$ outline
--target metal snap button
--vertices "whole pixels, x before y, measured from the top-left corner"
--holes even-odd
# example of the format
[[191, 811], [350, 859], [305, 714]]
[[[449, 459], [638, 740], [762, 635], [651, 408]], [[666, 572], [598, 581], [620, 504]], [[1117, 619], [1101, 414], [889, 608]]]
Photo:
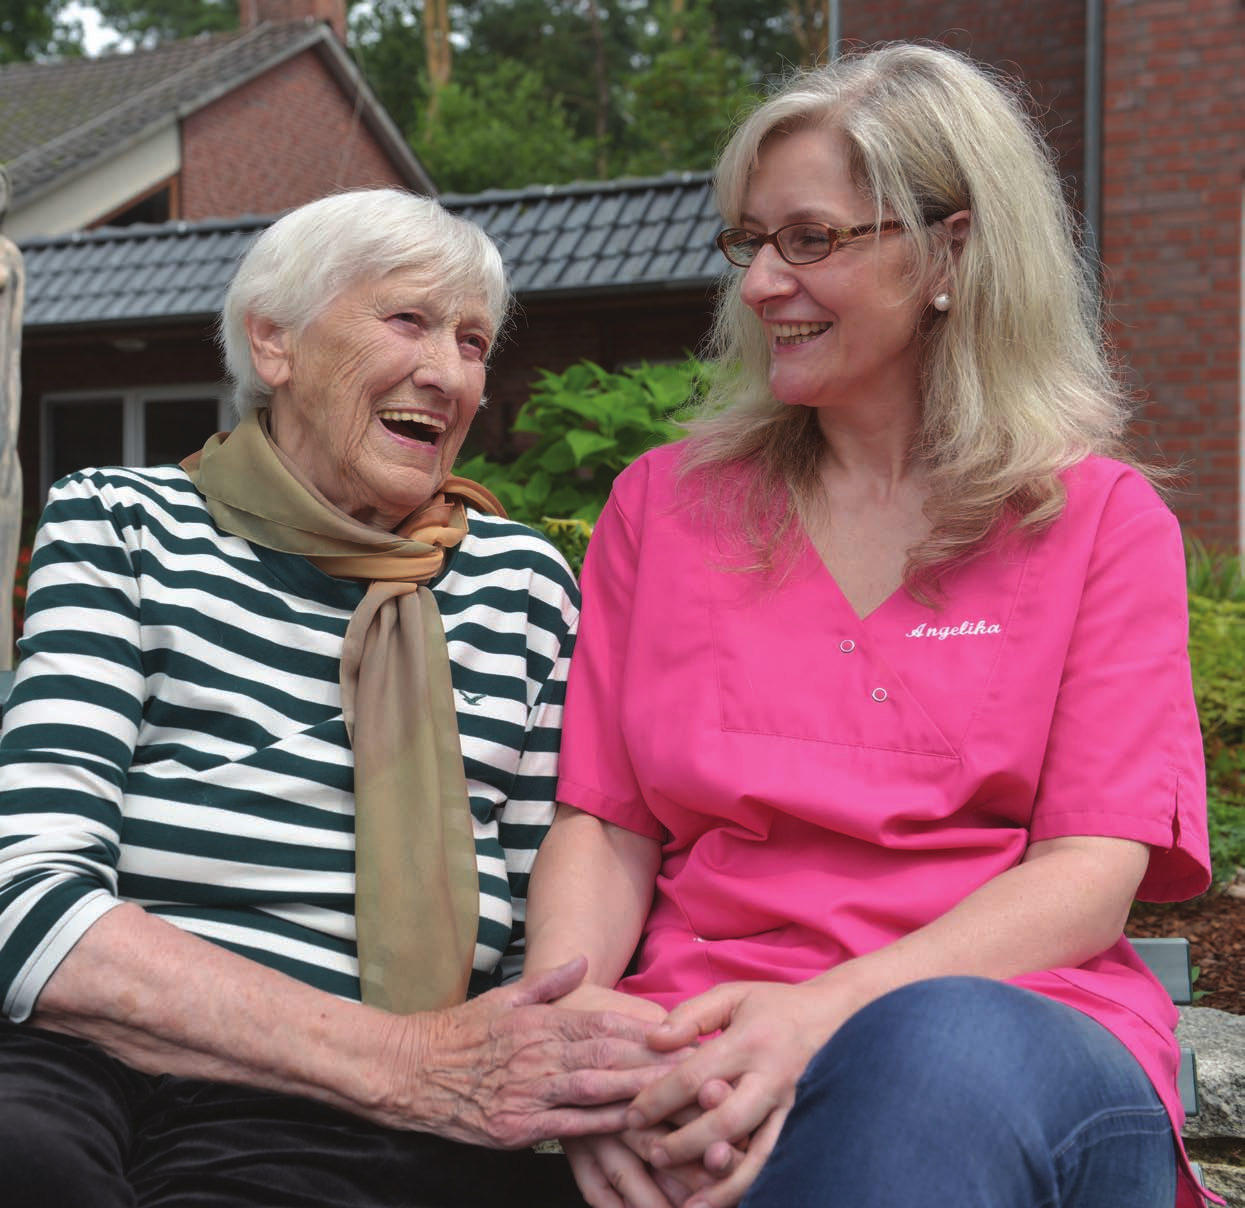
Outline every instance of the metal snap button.
[[871, 694], [873, 700], [880, 703], [886, 701], [888, 697], [887, 691], [883, 688], [875, 688]]
[[855, 650], [856, 645], [854, 641], [850, 639], [844, 639], [839, 644], [840, 651], [844, 653], [850, 653]]

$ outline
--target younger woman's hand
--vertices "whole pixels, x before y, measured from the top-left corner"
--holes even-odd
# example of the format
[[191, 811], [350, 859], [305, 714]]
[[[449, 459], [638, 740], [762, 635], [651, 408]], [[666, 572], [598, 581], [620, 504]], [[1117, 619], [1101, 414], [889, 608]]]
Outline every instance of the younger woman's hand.
[[[652, 1151], [651, 1160], [658, 1169], [700, 1162], [710, 1171], [732, 1177], [745, 1167], [754, 1176], [794, 1100], [796, 1083], [813, 1056], [850, 1011], [836, 1012], [825, 987], [813, 984], [735, 983], [715, 988], [680, 1005], [649, 1036], [650, 1045], [665, 1052], [687, 1048], [699, 1037], [718, 1032], [637, 1095], [626, 1117], [627, 1128], [651, 1128], [692, 1106], [700, 1109], [694, 1120], [674, 1130]], [[730, 1147], [747, 1142], [747, 1152], [737, 1163], [732, 1159]], [[704, 1202], [719, 1205], [716, 1198]]]
[[[591, 1208], [679, 1208], [694, 1192], [710, 1190], [727, 1174], [735, 1170], [743, 1156], [742, 1150], [731, 1147], [723, 1170], [713, 1174], [697, 1162], [657, 1170], [648, 1162], [651, 1154], [675, 1128], [692, 1122], [701, 1112], [694, 1108], [676, 1114], [675, 1119], [650, 1128], [629, 1130], [614, 1134], [563, 1140], [563, 1145], [581, 1193]], [[719, 1196], [712, 1201], [723, 1206], [737, 1201]]]

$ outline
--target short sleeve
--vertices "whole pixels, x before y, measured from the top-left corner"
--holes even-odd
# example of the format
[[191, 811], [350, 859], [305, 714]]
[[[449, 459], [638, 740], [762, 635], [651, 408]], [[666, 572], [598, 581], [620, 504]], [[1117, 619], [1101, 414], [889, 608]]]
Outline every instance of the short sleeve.
[[[558, 791], [558, 800], [632, 831], [659, 839], [665, 836], [664, 828], [654, 819], [641, 794], [626, 744], [621, 713], [628, 660], [640, 542], [620, 503], [617, 486], [592, 533], [581, 580], [583, 599], [578, 637], [568, 680]], [[635, 466], [626, 478], [632, 481], [641, 470]]]
[[1150, 864], [1137, 895], [1147, 900], [1181, 900], [1202, 892], [1209, 883], [1204, 757], [1188, 658], [1187, 590], [1182, 541], [1177, 521], [1140, 476], [1130, 471], [1113, 484], [1099, 512], [1061, 678], [1030, 830], [1034, 841], [1081, 833], [1129, 838], [1151, 846]]

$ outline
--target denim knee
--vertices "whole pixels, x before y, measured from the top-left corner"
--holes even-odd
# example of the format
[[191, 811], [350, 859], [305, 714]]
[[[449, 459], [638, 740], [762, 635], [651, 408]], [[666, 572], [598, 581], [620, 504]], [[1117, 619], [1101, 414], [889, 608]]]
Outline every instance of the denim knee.
[[1175, 1155], [1168, 1116], [1140, 1066], [1114, 1036], [1078, 1011], [1013, 986], [980, 978], [950, 977], [919, 982], [888, 993], [850, 1018], [814, 1058], [798, 1085], [796, 1103], [772, 1157], [745, 1202], [748, 1208], [834, 1199], [857, 1206], [917, 1201], [925, 1208], [1088, 1206], [1095, 1208], [1170, 1208], [1175, 1192]]

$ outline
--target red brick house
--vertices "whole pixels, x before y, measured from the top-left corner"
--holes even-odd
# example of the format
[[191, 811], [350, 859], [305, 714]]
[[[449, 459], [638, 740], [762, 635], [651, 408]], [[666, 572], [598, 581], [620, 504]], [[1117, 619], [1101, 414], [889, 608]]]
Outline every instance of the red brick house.
[[399, 131], [371, 93], [340, 38], [343, 31], [311, 17], [273, 22], [291, 6], [276, 0], [246, 0], [251, 22], [240, 31], [172, 42], [150, 50], [57, 62], [12, 65], [0, 69], [0, 154], [13, 192], [5, 230], [14, 241], [107, 225], [273, 214], [343, 187], [392, 184], [429, 194], [434, 187]]
[[[243, 29], [100, 58], [14, 65], [0, 69], [0, 154], [12, 193], [4, 230], [25, 251], [48, 239], [82, 240], [93, 229], [140, 230], [155, 224], [181, 231], [191, 224], [276, 213], [344, 187], [390, 185], [430, 194], [435, 188], [402, 135], [374, 97], [344, 45], [344, 6], [340, 0], [243, 0]], [[20, 438], [27, 512], [37, 512], [51, 478], [86, 461], [147, 464], [176, 455], [232, 421], [208, 324], [198, 313], [188, 345], [169, 340], [170, 316], [160, 310], [161, 277], [173, 269], [144, 261], [141, 239], [111, 245], [129, 259], [91, 265], [68, 286], [93, 309], [74, 325], [27, 323], [22, 350], [23, 409]], [[108, 329], [109, 303], [94, 289], [102, 281], [142, 297], [137, 325]], [[28, 304], [49, 284], [27, 275]], [[195, 299], [193, 272], [184, 283]]]

